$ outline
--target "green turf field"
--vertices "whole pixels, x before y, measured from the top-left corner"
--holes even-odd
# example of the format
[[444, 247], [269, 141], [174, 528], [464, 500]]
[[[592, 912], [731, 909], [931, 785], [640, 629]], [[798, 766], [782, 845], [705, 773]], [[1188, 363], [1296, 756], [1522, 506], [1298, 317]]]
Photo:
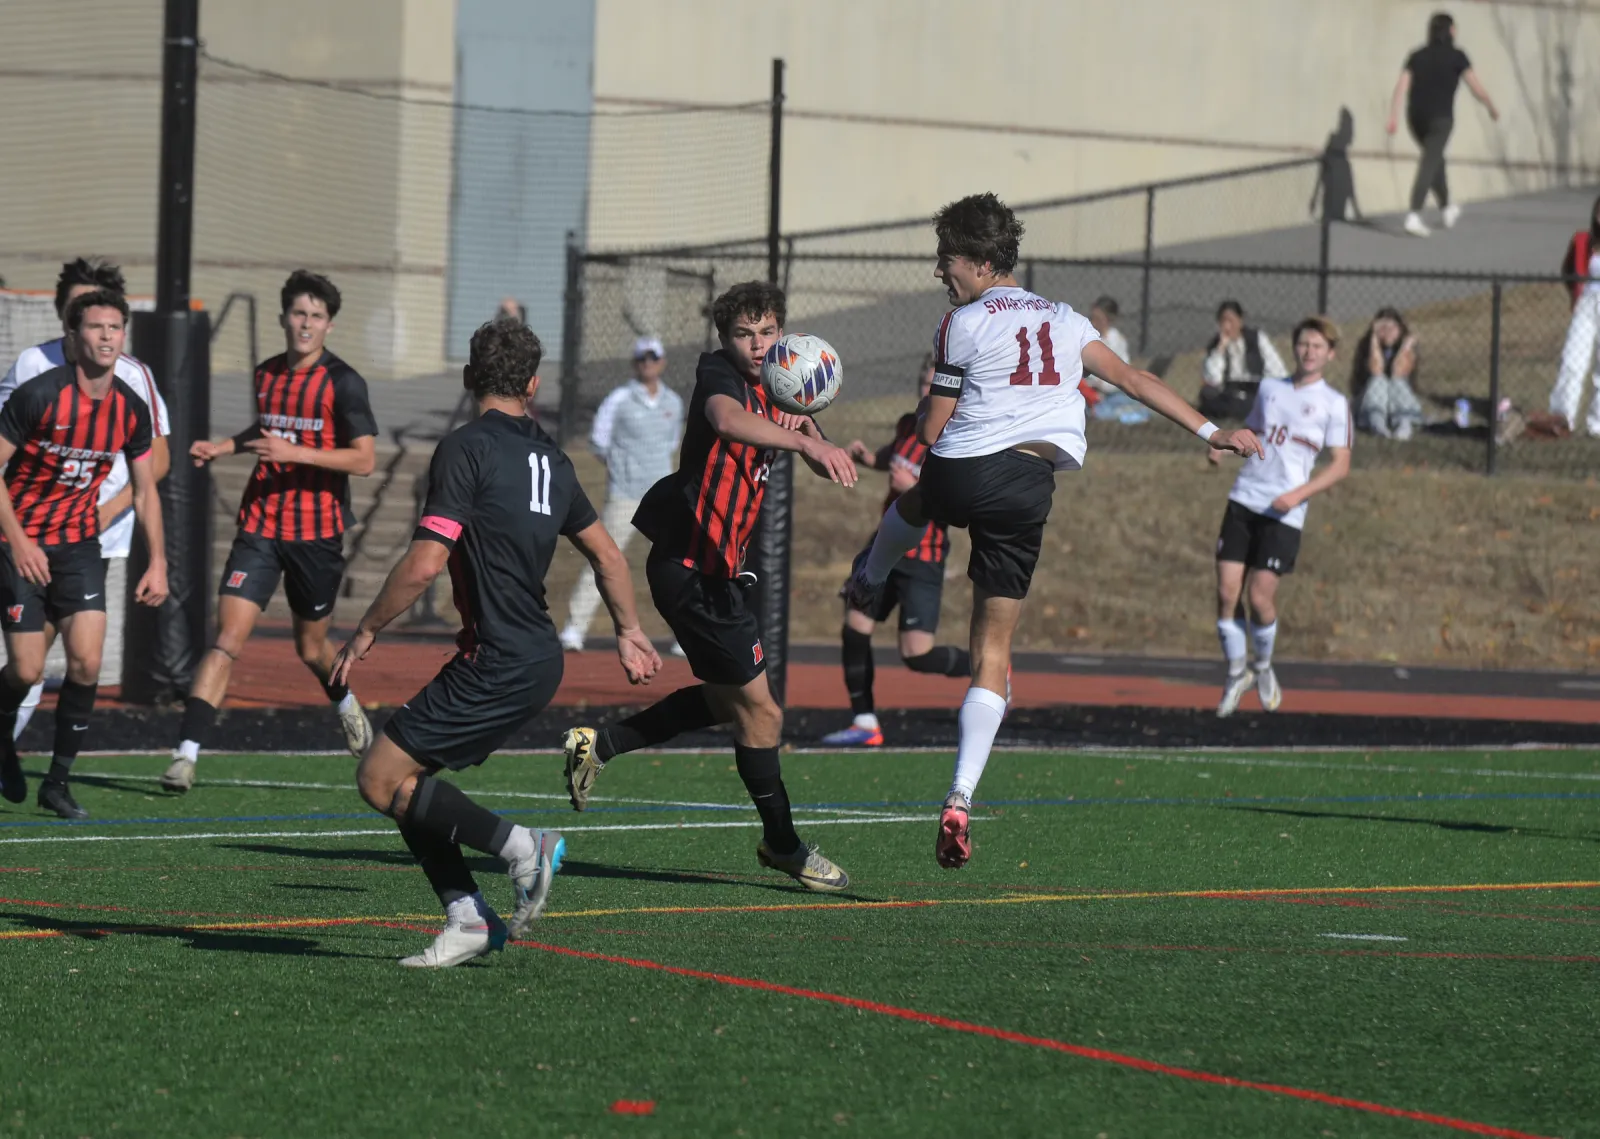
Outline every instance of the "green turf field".
[[[815, 897], [755, 865], [753, 817], [727, 755], [626, 756], [609, 767], [585, 816], [567, 810], [557, 757], [497, 757], [461, 782], [522, 822], [568, 828], [568, 860], [532, 942], [458, 970], [418, 973], [393, 964], [431, 938], [437, 904], [395, 834], [354, 795], [348, 757], [207, 757], [187, 798], [154, 788], [166, 757], [82, 757], [78, 797], [95, 818], [73, 826], [0, 803], [0, 1136], [907, 1135], [1225, 1136], [1600, 1135], [1600, 751], [1457, 753], [1000, 754], [990, 764], [974, 819], [975, 861], [960, 873], [935, 867], [933, 821], [950, 773], [946, 754], [789, 755], [784, 770], [806, 836], [853, 874], [850, 895]], [[480, 879], [491, 902], [509, 911], [509, 886], [487, 860]]]

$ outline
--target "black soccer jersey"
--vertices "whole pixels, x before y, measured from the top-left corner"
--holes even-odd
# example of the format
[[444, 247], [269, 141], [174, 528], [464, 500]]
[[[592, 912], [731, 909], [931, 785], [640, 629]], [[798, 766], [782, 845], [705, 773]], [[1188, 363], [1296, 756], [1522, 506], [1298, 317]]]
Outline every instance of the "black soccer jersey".
[[482, 645], [505, 657], [534, 662], [562, 652], [546, 603], [544, 582], [559, 536], [577, 534], [597, 521], [597, 515], [577, 479], [570, 460], [532, 419], [491, 410], [439, 442], [430, 465], [427, 501], [413, 538], [439, 541], [452, 549], [449, 563], [455, 602], [463, 623], [457, 646], [470, 656]]

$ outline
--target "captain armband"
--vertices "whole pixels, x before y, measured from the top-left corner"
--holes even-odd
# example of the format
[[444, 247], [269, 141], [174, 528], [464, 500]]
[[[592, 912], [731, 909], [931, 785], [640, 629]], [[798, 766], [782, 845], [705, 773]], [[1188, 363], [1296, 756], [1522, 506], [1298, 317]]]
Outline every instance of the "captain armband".
[[935, 367], [931, 383], [931, 393], [952, 398], [959, 398], [964, 386], [964, 369], [948, 363], [937, 363]]

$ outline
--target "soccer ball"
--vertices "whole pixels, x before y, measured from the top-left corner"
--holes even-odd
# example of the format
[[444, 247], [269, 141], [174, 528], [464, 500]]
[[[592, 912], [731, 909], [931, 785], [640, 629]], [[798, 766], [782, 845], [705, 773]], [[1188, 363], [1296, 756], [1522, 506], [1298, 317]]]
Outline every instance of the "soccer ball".
[[796, 414], [814, 415], [828, 407], [837, 398], [842, 382], [842, 365], [838, 354], [823, 338], [808, 334], [790, 334], [780, 338], [767, 353], [762, 363], [762, 381], [774, 403], [783, 410]]

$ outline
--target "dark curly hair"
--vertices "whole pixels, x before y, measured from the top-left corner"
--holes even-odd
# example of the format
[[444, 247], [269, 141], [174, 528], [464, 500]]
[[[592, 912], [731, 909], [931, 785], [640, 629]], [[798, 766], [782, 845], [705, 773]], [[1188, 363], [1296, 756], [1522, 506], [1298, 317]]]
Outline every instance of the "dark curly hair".
[[467, 377], [474, 393], [478, 398], [497, 397], [520, 399], [525, 396], [530, 379], [537, 374], [542, 358], [542, 344], [534, 332], [514, 317], [502, 314], [480, 326], [471, 338]]
[[342, 302], [340, 291], [327, 277], [302, 268], [292, 272], [285, 282], [280, 292], [281, 312], [288, 313], [295, 299], [301, 296], [309, 296], [323, 302], [327, 310], [330, 320], [337, 316]]
[[63, 264], [56, 285], [54, 303], [58, 318], [64, 318], [70, 290], [78, 286], [87, 285], [99, 290], [125, 294], [126, 282], [121, 268], [103, 259], [80, 257]]
[[729, 336], [734, 320], [742, 316], [756, 321], [769, 312], [773, 314], [779, 327], [784, 327], [786, 320], [786, 297], [782, 289], [766, 281], [750, 281], [734, 285], [715, 300], [712, 306], [712, 316], [719, 336], [725, 340]]
[[130, 311], [127, 301], [121, 292], [108, 289], [99, 289], [92, 292], [81, 294], [68, 304], [64, 316], [65, 324], [70, 331], [77, 332], [81, 326], [85, 311], [90, 307], [113, 307], [121, 314], [125, 327], [129, 318]]
[[933, 216], [933, 223], [938, 241], [939, 256], [962, 256], [979, 265], [988, 263], [996, 275], [1010, 274], [1018, 261], [1020, 240], [1024, 232], [1024, 223], [992, 192], [967, 197], [946, 205]]

